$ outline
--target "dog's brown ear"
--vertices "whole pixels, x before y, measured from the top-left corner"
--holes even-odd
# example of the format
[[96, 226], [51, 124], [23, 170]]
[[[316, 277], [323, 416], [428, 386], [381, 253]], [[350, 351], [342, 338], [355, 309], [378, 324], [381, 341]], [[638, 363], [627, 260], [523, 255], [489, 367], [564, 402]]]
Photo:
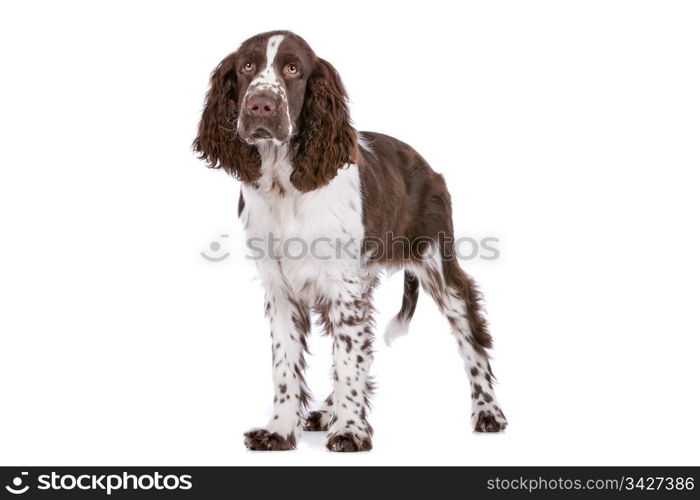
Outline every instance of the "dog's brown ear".
[[211, 74], [210, 85], [198, 130], [198, 134], [193, 143], [193, 150], [199, 154], [199, 158], [206, 161], [208, 168], [221, 168], [241, 181], [249, 183], [261, 177], [260, 157], [256, 148], [243, 141], [237, 133], [238, 107], [238, 92], [236, 62], [236, 53], [232, 53], [223, 60]]
[[347, 96], [339, 75], [330, 63], [319, 58], [315, 68], [308, 81], [303, 105], [298, 123], [298, 134], [293, 138], [292, 149], [294, 170], [290, 178], [295, 187], [301, 191], [310, 191], [328, 184], [336, 175], [339, 168], [348, 163], [356, 163], [358, 155], [356, 132], [351, 125], [347, 103]]

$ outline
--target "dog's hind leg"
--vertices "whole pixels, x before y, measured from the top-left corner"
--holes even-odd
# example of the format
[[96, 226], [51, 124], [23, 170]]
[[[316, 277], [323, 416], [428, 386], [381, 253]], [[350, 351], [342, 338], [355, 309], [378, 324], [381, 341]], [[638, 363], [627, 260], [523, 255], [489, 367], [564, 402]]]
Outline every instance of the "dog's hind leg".
[[449, 322], [465, 365], [471, 388], [472, 412], [472, 422], [475, 432], [497, 432], [506, 428], [507, 421], [496, 399], [494, 388], [495, 381], [486, 350], [491, 347], [492, 341], [481, 308], [481, 296], [474, 282], [460, 267], [455, 258], [444, 258], [438, 248], [432, 247], [425, 258], [415, 264], [415, 270], [423, 287], [433, 298]]

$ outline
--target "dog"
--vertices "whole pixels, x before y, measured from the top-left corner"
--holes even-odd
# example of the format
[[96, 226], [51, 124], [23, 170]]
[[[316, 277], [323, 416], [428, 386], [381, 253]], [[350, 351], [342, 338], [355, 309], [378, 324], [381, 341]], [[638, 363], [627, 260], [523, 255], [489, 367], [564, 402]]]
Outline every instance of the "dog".
[[[327, 449], [339, 452], [370, 451], [373, 430], [367, 420], [368, 403], [373, 387], [369, 372], [372, 361], [373, 323], [372, 292], [382, 271], [404, 270], [404, 293], [400, 311], [388, 324], [385, 335], [387, 342], [406, 333], [416, 306], [420, 285], [433, 298], [451, 326], [470, 381], [473, 429], [480, 432], [499, 432], [508, 424], [494, 394], [494, 380], [487, 353], [493, 342], [481, 309], [481, 296], [473, 280], [459, 267], [454, 254], [451, 200], [444, 181], [412, 147], [396, 139], [379, 133], [356, 131], [351, 124], [346, 92], [337, 71], [300, 37], [288, 31], [272, 31], [252, 37], [224, 59], [213, 72], [193, 149], [210, 168], [221, 168], [242, 182], [238, 210], [249, 240], [264, 242], [270, 251], [255, 261], [265, 292], [265, 313], [271, 325], [274, 396], [274, 413], [267, 426], [245, 433], [245, 445], [252, 450], [294, 450], [301, 430], [327, 430]], [[333, 392], [319, 409], [309, 412], [310, 395], [304, 379], [305, 357], [313, 312], [333, 342]], [[312, 252], [290, 255], [288, 243], [294, 242]]]

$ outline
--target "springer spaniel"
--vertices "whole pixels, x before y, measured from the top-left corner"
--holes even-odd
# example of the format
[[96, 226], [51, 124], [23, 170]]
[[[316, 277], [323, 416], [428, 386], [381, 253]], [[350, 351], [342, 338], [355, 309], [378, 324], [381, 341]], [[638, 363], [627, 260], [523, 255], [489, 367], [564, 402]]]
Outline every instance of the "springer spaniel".
[[[416, 306], [420, 283], [448, 319], [471, 383], [472, 423], [477, 432], [498, 432], [508, 425], [494, 395], [494, 379], [486, 351], [493, 343], [480, 308], [481, 297], [472, 279], [461, 270], [454, 255], [451, 201], [444, 181], [411, 146], [379, 133], [356, 131], [351, 125], [344, 86], [332, 65], [317, 56], [302, 38], [284, 30], [255, 35], [226, 57], [213, 72], [194, 148], [211, 168], [222, 168], [242, 182], [238, 211], [250, 241], [264, 242], [268, 251], [256, 261], [265, 291], [265, 312], [270, 321], [275, 395], [273, 416], [266, 427], [245, 433], [245, 445], [252, 450], [293, 450], [301, 430], [328, 430], [327, 448], [333, 451], [361, 451], [371, 449], [372, 428], [367, 421], [368, 400], [373, 386], [368, 372], [372, 361], [373, 321], [372, 293], [382, 269], [404, 269], [404, 293], [401, 309], [386, 328], [386, 341], [405, 334]], [[333, 392], [317, 411], [306, 412], [310, 397], [304, 378], [306, 337], [311, 331], [310, 313], [316, 312], [324, 329], [333, 339]], [[290, 251], [290, 243], [312, 252]]]

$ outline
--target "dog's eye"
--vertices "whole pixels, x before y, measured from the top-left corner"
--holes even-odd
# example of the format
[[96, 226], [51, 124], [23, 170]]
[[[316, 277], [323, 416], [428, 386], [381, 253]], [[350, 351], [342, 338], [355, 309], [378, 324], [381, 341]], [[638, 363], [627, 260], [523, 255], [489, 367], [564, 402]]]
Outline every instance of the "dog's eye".
[[285, 72], [290, 76], [296, 76], [299, 72], [299, 68], [297, 65], [293, 64], [288, 64], [285, 69]]
[[255, 64], [251, 63], [252, 62], [248, 62], [244, 64], [241, 71], [247, 74], [251, 74], [254, 73], [255, 69]]

